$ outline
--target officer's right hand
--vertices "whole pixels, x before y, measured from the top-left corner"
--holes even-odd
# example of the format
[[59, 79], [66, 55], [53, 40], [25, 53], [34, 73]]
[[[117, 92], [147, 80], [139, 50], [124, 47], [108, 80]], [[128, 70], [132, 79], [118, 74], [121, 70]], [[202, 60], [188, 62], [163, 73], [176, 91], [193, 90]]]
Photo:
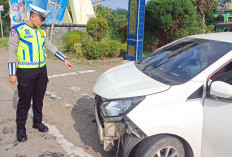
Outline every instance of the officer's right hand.
[[9, 82], [15, 87], [16, 87], [17, 77], [16, 75], [11, 75], [13, 76], [9, 76]]

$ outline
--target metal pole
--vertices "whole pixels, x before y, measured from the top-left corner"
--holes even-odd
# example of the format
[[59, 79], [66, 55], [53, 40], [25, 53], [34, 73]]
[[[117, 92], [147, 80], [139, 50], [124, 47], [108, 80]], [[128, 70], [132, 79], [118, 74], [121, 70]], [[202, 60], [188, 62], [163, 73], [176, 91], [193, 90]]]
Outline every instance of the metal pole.
[[27, 0], [25, 0], [25, 11], [26, 17], [25, 21], [27, 21]]
[[95, 15], [97, 12], [96, 13], [97, 10], [97, 0], [95, 0]]
[[53, 16], [53, 20], [50, 33], [50, 41], [52, 41], [52, 36], [55, 22], [56, 17], [56, 13], [57, 1], [55, 1], [54, 8]]
[[1, 12], [0, 13], [0, 17], [1, 29], [2, 39], [3, 37], [3, 30], [2, 23]]

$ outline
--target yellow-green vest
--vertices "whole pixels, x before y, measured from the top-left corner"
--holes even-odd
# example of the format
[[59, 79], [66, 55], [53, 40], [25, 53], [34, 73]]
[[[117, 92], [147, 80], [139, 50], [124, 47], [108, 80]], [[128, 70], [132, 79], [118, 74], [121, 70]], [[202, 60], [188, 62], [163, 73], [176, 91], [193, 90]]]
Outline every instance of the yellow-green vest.
[[38, 68], [42, 67], [46, 65], [46, 61], [47, 55], [46, 51], [44, 49], [46, 34], [46, 33], [43, 29], [39, 28], [36, 29], [30, 26], [25, 23], [11, 27], [14, 28], [16, 30], [19, 36], [19, 41], [17, 53], [18, 61], [18, 68]]

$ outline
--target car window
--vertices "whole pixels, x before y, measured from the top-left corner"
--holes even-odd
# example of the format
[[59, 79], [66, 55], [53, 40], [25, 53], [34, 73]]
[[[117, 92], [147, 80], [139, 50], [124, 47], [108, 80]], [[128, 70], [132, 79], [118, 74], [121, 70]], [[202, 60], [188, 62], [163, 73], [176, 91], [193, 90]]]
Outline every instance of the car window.
[[215, 96], [210, 94], [210, 88], [213, 82], [218, 81], [224, 82], [227, 83], [228, 86], [231, 86], [232, 84], [232, 62], [229, 63], [225, 65], [214, 73], [209, 79], [208, 81], [207, 92], [207, 97], [212, 98], [216, 97]]
[[232, 50], [232, 44], [230, 43], [223, 42], [211, 40], [198, 39], [190, 38], [186, 38], [188, 39], [181, 40], [172, 44], [162, 48], [156, 51], [149, 56], [140, 61], [136, 63], [138, 68], [147, 74], [160, 77], [165, 80], [172, 83], [177, 84], [183, 83], [189, 80], [198, 74], [217, 60], [228, 52]]

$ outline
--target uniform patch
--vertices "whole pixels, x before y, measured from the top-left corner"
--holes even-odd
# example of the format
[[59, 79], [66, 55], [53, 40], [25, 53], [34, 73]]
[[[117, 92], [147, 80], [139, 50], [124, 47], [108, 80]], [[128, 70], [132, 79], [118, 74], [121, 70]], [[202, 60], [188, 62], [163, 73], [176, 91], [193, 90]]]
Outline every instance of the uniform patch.
[[33, 36], [31, 35], [26, 35], [28, 36], [24, 36], [24, 38], [33, 38]]
[[16, 32], [16, 30], [15, 29], [11, 29], [11, 37], [13, 37], [13, 36]]
[[30, 35], [30, 33], [31, 35], [30, 30], [26, 29], [24, 30], [26, 35]]
[[44, 35], [44, 32], [41, 30], [39, 31], [41, 35]]

